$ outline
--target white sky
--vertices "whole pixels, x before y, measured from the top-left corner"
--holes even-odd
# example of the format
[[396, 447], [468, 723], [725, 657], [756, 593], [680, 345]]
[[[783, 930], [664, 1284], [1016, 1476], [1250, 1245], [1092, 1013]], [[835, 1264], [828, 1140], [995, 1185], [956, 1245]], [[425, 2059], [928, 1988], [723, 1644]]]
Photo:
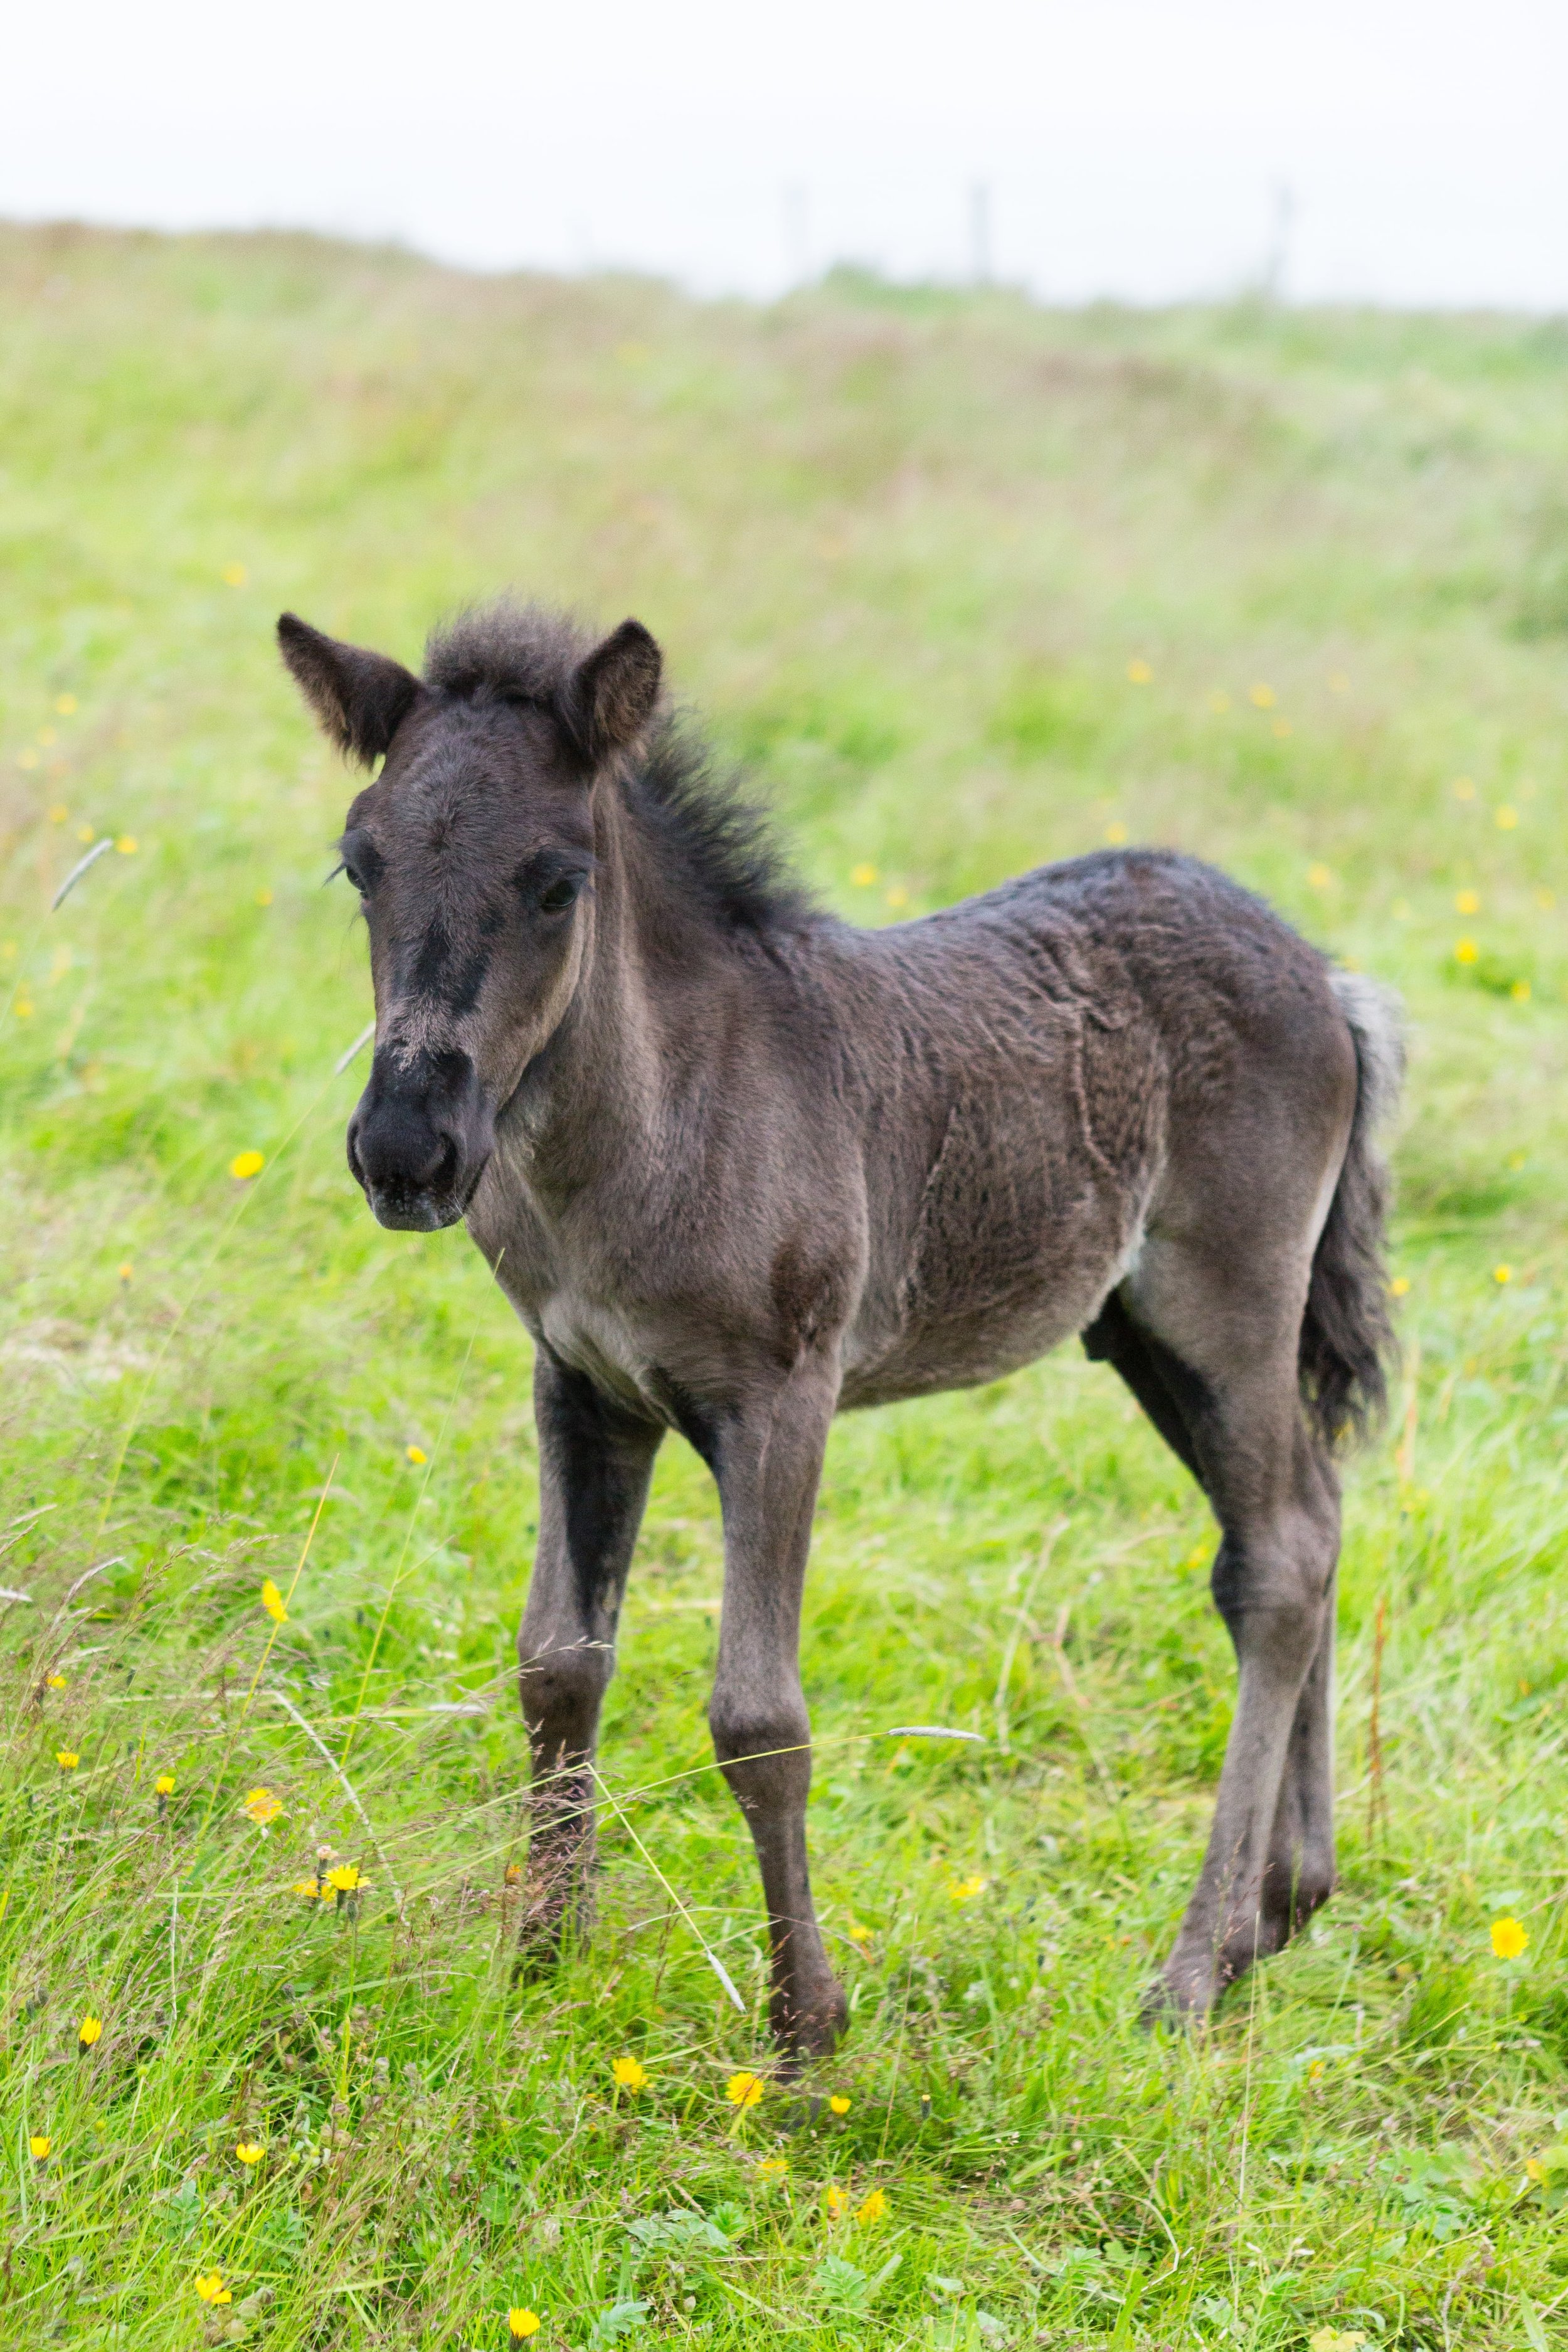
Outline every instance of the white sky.
[[1261, 279], [1278, 236], [1279, 189], [1291, 192], [1283, 289], [1291, 296], [1568, 308], [1568, 0], [557, 0], [279, 1], [244, 9], [216, 0], [55, 0], [9, 11], [0, 35], [0, 214], [174, 226], [292, 225], [400, 240], [478, 267], [634, 265], [705, 289], [766, 292], [844, 257], [904, 275], [966, 276], [974, 262], [974, 184], [984, 185], [991, 267], [1048, 298], [1163, 298], [1231, 291]]

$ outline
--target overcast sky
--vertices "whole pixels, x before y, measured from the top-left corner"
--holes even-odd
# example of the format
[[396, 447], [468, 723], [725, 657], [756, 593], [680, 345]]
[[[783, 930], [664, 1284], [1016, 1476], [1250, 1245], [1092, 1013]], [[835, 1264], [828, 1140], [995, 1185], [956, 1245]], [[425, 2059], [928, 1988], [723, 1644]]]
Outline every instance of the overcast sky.
[[1568, 308], [1568, 0], [596, 0], [542, 6], [495, 0], [281, 0], [243, 8], [206, 0], [56, 0], [10, 13], [0, 40], [0, 214], [177, 226], [287, 224], [400, 240], [475, 267], [634, 265], [708, 290], [768, 291], [846, 257], [905, 276], [963, 277], [983, 267], [1056, 299], [1110, 295], [1143, 299], [1230, 292], [1276, 273], [1287, 296]]

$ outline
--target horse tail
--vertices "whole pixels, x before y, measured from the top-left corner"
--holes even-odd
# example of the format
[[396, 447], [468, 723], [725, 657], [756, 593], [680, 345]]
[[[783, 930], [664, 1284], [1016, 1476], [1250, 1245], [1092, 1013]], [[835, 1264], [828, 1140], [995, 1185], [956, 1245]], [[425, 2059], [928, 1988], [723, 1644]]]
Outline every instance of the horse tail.
[[1330, 982], [1353, 1038], [1358, 1071], [1357, 1097], [1348, 1148], [1315, 1253], [1299, 1349], [1300, 1386], [1310, 1420], [1325, 1444], [1331, 1447], [1348, 1433], [1360, 1437], [1380, 1419], [1386, 1402], [1385, 1362], [1398, 1354], [1389, 1313], [1383, 1249], [1391, 1177], [1376, 1142], [1377, 1130], [1392, 1117], [1397, 1104], [1405, 1065], [1400, 1004], [1394, 993], [1363, 975], [1335, 970]]

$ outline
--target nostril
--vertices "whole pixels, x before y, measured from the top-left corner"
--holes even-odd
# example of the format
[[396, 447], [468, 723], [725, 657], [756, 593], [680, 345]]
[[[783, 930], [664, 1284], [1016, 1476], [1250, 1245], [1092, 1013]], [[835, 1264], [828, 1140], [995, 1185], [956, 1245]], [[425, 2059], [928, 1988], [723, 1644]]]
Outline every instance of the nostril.
[[456, 1189], [462, 1158], [457, 1141], [449, 1135], [443, 1138], [440, 1157], [432, 1173], [427, 1180], [429, 1188], [433, 1192], [451, 1194]]

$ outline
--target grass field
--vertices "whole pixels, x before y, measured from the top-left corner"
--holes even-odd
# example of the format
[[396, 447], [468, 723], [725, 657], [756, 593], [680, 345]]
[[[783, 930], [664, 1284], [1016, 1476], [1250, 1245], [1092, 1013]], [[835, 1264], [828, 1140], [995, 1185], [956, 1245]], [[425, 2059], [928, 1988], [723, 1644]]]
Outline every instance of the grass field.
[[[282, 238], [192, 240], [0, 233], [0, 738], [4, 1279], [4, 2346], [501, 2347], [526, 2309], [543, 2348], [643, 2341], [748, 2347], [1542, 2347], [1568, 2342], [1568, 1610], [1563, 1585], [1568, 1018], [1568, 330], [1542, 322], [1228, 310], [1045, 314], [1010, 297], [898, 292], [846, 276], [770, 310], [692, 304], [646, 282], [463, 279], [406, 258]], [[1106, 1373], [1068, 1352], [999, 1387], [842, 1423], [820, 1507], [804, 1667], [819, 1742], [810, 1830], [823, 1916], [852, 1994], [852, 2034], [807, 2103], [768, 2074], [762, 1937], [749, 1843], [706, 1748], [721, 1553], [711, 1486], [679, 1441], [662, 1456], [608, 1710], [600, 1926], [550, 1984], [510, 1985], [525, 1752], [509, 1673], [536, 1509], [526, 1343], [466, 1239], [379, 1231], [345, 1172], [341, 1135], [364, 1067], [333, 1068], [370, 1013], [362, 932], [323, 877], [350, 787], [300, 713], [269, 641], [280, 606], [412, 659], [434, 618], [505, 584], [650, 625], [725, 750], [746, 761], [826, 899], [879, 923], [1111, 838], [1170, 841], [1226, 864], [1330, 948], [1405, 992], [1414, 1045], [1394, 1261], [1406, 1358], [1388, 1433], [1351, 1468], [1341, 1614], [1341, 1892], [1298, 1948], [1258, 1972], [1202, 2038], [1143, 2034], [1135, 2011], [1195, 1872], [1233, 1693], [1202, 1502]], [[115, 843], [52, 916], [49, 893], [93, 838]], [[909, 1721], [978, 1731], [984, 1747], [888, 1738]], [[323, 1901], [298, 1890], [348, 1864], [369, 1884]], [[729, 2007], [704, 1945], [751, 2004]]]

